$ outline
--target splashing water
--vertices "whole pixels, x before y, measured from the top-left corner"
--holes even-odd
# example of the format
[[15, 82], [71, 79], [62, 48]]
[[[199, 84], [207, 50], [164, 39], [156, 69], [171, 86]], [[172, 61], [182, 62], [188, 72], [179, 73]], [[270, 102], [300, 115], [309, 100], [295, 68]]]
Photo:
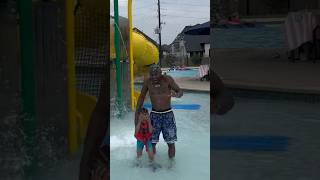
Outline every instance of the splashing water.
[[110, 169], [111, 179], [132, 180], [146, 178], [151, 178], [155, 180], [170, 179], [178, 180], [180, 179], [189, 180], [193, 179], [206, 180], [210, 180], [210, 138], [209, 99], [209, 94], [185, 93], [183, 97], [179, 101], [175, 101], [175, 103], [184, 104], [193, 103], [200, 104], [201, 108], [198, 110], [174, 110], [177, 128], [178, 141], [176, 144], [176, 150], [175, 165], [169, 170], [170, 162], [167, 153], [168, 149], [160, 134], [160, 141], [157, 146], [157, 153], [155, 157], [155, 161], [162, 166], [162, 167], [153, 172], [148, 165], [148, 158], [145, 150], [143, 151], [142, 162], [142, 167], [135, 167], [136, 159], [136, 140], [134, 137], [134, 112], [129, 112], [120, 119], [115, 117], [111, 117], [110, 128]]

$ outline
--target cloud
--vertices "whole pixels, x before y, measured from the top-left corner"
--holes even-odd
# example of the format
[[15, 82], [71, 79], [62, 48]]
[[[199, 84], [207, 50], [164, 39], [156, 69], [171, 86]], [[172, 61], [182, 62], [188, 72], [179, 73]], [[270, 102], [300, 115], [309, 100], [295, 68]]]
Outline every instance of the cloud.
[[[170, 44], [181, 30], [188, 25], [194, 25], [199, 23], [203, 23], [209, 21], [210, 17], [210, 0], [161, 0], [161, 15], [162, 21], [167, 24], [162, 25], [162, 40], [163, 44]], [[157, 0], [132, 0], [133, 6], [133, 25], [141, 30], [145, 33], [151, 38], [158, 41], [158, 35], [154, 33], [154, 29], [158, 26], [157, 9]], [[127, 0], [119, 0], [119, 14], [122, 16], [127, 17]], [[110, 0], [110, 12], [113, 16], [113, 0]]]

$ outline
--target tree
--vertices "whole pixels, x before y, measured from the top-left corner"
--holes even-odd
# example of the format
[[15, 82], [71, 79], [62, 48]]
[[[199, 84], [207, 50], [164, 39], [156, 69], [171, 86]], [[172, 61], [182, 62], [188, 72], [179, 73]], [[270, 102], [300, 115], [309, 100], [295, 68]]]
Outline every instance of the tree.
[[175, 60], [176, 62], [177, 57], [172, 54], [167, 54], [169, 55], [165, 56], [164, 60], [167, 66], [170, 67], [174, 66], [175, 64]]
[[191, 62], [195, 65], [200, 65], [201, 63], [202, 57], [201, 59], [200, 55], [196, 54], [191, 57]]

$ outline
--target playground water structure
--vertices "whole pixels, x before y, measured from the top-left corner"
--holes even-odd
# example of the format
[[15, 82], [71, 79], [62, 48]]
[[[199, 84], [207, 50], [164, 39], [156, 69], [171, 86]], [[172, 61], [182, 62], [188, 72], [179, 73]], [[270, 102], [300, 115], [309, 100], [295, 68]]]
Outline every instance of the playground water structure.
[[[66, 4], [53, 2], [36, 2], [32, 4], [28, 0], [20, 4], [25, 12], [18, 24], [14, 18], [14, 29], [18, 29], [17, 24], [21, 25], [21, 47], [23, 51], [21, 57], [22, 65], [18, 65], [24, 74], [14, 82], [23, 82], [21, 95], [21, 89], [13, 96], [18, 96], [13, 109], [5, 109], [8, 113], [0, 117], [5, 124], [2, 128], [9, 127], [10, 131], [0, 134], [3, 139], [1, 145], [12, 141], [15, 145], [0, 149], [5, 151], [1, 154], [8, 156], [4, 159], [0, 159], [5, 168], [0, 173], [0, 177], [11, 179], [20, 179], [24, 176], [41, 179], [62, 179], [76, 177], [81, 151], [81, 146], [85, 136], [88, 122], [100, 92], [100, 88], [107, 71], [108, 58], [108, 38], [106, 29], [109, 16], [105, 11], [107, 7], [106, 2], [84, 0], [80, 7], [74, 12], [74, 4], [70, 1], [66, 1]], [[158, 53], [156, 46], [139, 32], [134, 30], [131, 43], [121, 30], [128, 31], [130, 27], [126, 23], [116, 25], [116, 31], [122, 35], [121, 44], [124, 49], [125, 58], [120, 59], [123, 64], [134, 58], [135, 62], [134, 68], [123, 69], [123, 74], [127, 75], [135, 69], [135, 73], [142, 72], [143, 66], [148, 64], [157, 63]], [[37, 58], [33, 57], [30, 43], [35, 39]], [[28, 32], [33, 32], [32, 23], [33, 20], [36, 27], [36, 38], [32, 38]], [[122, 83], [130, 87], [130, 82], [129, 78]], [[46, 176], [44, 169], [54, 173]], [[133, 44], [131, 53], [130, 54], [128, 44]], [[110, 62], [114, 62], [114, 58], [111, 52]], [[35, 59], [31, 64], [25, 60]], [[127, 100], [132, 101], [133, 97], [129, 95]], [[31, 8], [23, 8], [32, 6], [35, 12], [31, 12]], [[149, 56], [142, 55], [148, 51]], [[36, 15], [32, 20], [32, 13]], [[66, 166], [65, 170], [58, 170]], [[115, 28], [114, 24], [109, 28]], [[133, 58], [127, 57], [131, 54]], [[30, 66], [35, 63], [35, 67]], [[25, 72], [34, 72], [35, 74]]]

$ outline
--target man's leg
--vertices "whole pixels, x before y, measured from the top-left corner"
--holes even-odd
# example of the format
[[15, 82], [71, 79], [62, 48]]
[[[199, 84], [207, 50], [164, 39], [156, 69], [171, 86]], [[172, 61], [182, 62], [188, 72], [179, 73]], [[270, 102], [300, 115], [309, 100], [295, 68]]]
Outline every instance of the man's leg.
[[156, 154], [156, 144], [159, 140], [159, 136], [161, 131], [161, 119], [159, 122], [159, 114], [158, 114], [151, 112], [150, 115], [151, 123], [153, 128], [152, 139], [152, 144], [153, 154]]
[[170, 112], [168, 112], [165, 116], [165, 120], [163, 126], [164, 127], [162, 132], [164, 140], [167, 142], [168, 146], [168, 155], [170, 159], [173, 159], [175, 156], [175, 143], [177, 140], [177, 130], [174, 115], [172, 111]]
[[145, 148], [148, 148], [148, 153], [150, 163], [151, 162], [153, 162], [154, 158], [154, 156], [152, 144], [150, 140], [147, 142], [147, 147]]
[[170, 159], [174, 158], [175, 156], [175, 144], [173, 143], [168, 143], [168, 155]]

